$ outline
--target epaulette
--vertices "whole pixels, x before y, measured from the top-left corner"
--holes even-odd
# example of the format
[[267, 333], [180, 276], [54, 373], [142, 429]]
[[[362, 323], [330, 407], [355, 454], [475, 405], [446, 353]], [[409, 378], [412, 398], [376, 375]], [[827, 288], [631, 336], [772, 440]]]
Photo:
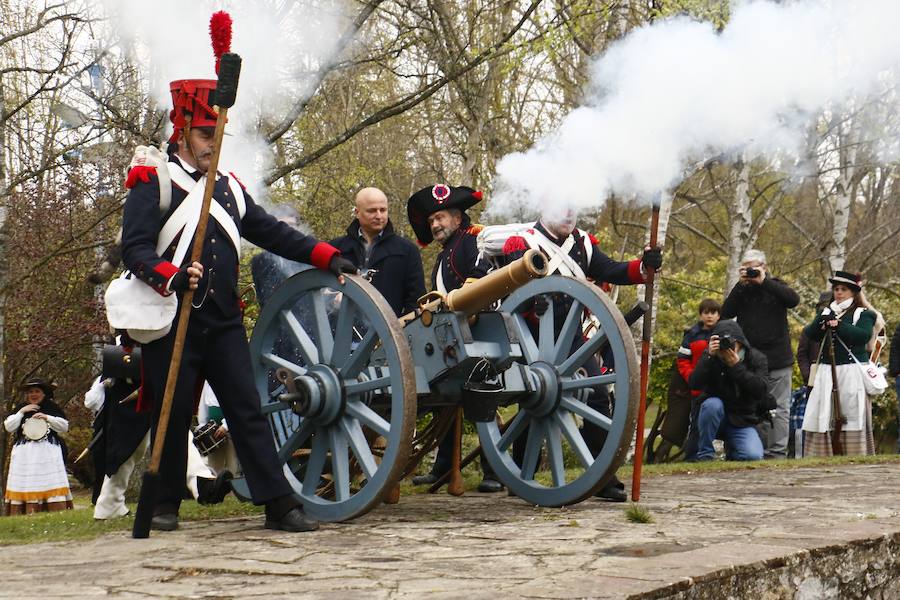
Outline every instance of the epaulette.
[[592, 234], [588, 232], [588, 237], [590, 242], [594, 245], [598, 245], [599, 243], [598, 239]]
[[506, 241], [502, 250], [503, 254], [511, 254], [515, 252], [524, 251], [528, 250], [529, 246], [527, 244], [525, 239], [520, 236], [511, 236]]
[[470, 235], [477, 236], [485, 227], [481, 224], [472, 224], [467, 228], [466, 233]]

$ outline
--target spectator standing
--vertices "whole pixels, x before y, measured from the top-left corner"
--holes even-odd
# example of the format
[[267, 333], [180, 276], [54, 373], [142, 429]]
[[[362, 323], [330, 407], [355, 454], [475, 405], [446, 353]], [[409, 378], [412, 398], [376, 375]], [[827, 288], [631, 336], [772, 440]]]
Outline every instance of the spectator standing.
[[764, 354], [768, 364], [768, 388], [776, 403], [775, 414], [770, 427], [767, 422], [761, 426], [761, 436], [765, 439], [765, 458], [786, 458], [789, 432], [789, 413], [792, 369], [794, 360], [787, 319], [787, 310], [799, 305], [800, 296], [783, 281], [774, 277], [768, 272], [765, 254], [756, 249], [745, 252], [740, 269], [740, 278], [723, 303], [721, 315], [723, 319], [736, 318], [750, 346]]
[[32, 378], [19, 388], [25, 392], [25, 401], [17, 405], [12, 413], [4, 420], [4, 426], [7, 431], [14, 434], [4, 504], [5, 514], [14, 515], [56, 511], [72, 509], [73, 505], [64, 460], [64, 446], [59, 434], [68, 431], [69, 424], [64, 412], [53, 400], [53, 385], [42, 379]]
[[[860, 455], [875, 454], [871, 415], [871, 403], [865, 389], [861, 372], [850, 353], [861, 363], [869, 362], [869, 354], [866, 346], [871, 338], [877, 317], [863, 295], [860, 275], [838, 270], [829, 280], [832, 284], [832, 301], [827, 307], [817, 313], [815, 319], [803, 330], [807, 337], [820, 343], [825, 338], [818, 360], [819, 364], [808, 400], [803, 422], [805, 456], [833, 456], [832, 437], [832, 372], [830, 365], [833, 351], [841, 416], [847, 421], [842, 425], [840, 439], [844, 455]], [[833, 333], [834, 343], [829, 347], [826, 332], [830, 329]]]
[[396, 234], [393, 225], [388, 216], [388, 199], [382, 191], [372, 186], [359, 191], [355, 196], [354, 219], [346, 229], [346, 235], [332, 240], [331, 244], [341, 251], [343, 257], [351, 261], [364, 275], [369, 274], [369, 280], [388, 302], [398, 317], [416, 309], [418, 299], [425, 294], [423, 263], [417, 247], [410, 241]]
[[689, 378], [689, 386], [702, 392], [695, 398], [691, 430], [686, 449], [687, 460], [706, 461], [715, 459], [714, 440], [721, 439], [725, 442], [726, 458], [730, 460], [759, 460], [763, 458], [763, 446], [756, 427], [767, 416], [767, 411], [771, 404], [771, 397], [767, 390], [767, 362], [764, 354], [751, 347], [738, 323], [730, 320], [719, 322], [712, 331], [707, 348]]

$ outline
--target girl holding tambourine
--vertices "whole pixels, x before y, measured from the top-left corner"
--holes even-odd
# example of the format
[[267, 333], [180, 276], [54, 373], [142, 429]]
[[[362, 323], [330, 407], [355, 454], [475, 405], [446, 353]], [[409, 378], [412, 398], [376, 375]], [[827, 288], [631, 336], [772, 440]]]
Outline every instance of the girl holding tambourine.
[[72, 497], [69, 487], [64, 461], [63, 443], [58, 434], [68, 431], [69, 425], [64, 412], [52, 399], [54, 386], [44, 380], [35, 378], [28, 381], [19, 388], [25, 391], [25, 400], [4, 420], [4, 426], [8, 432], [15, 433], [4, 501], [5, 514], [13, 515], [47, 511], [55, 511], [73, 508]]

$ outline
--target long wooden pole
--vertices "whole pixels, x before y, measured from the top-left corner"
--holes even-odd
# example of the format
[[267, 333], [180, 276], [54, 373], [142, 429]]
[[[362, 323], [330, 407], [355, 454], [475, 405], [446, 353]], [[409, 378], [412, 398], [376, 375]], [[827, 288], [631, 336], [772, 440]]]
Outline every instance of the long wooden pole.
[[[179, 310], [178, 321], [156, 433], [154, 438], [151, 459], [144, 476], [132, 533], [133, 538], [145, 538], [149, 536], [154, 507], [159, 486], [159, 471], [176, 385], [181, 363], [194, 294], [194, 290], [189, 289], [183, 293]], [[193, 242], [190, 265], [201, 258], [208, 222], [209, 211], [217, 177], [217, 172], [228, 109], [233, 104], [240, 70], [240, 58], [233, 54], [225, 54], [223, 58], [216, 98], [218, 113], [213, 141], [213, 150], [206, 176], [205, 186], [199, 219]], [[219, 88], [228, 89], [227, 93], [219, 93]], [[178, 443], [187, 443], [183, 439]]]
[[[632, 483], [632, 499], [635, 503], [640, 500], [641, 473], [643, 460], [644, 432], [646, 404], [649, 378], [650, 350], [652, 335], [653, 305], [655, 270], [645, 266], [646, 271], [645, 282], [645, 296], [644, 301], [648, 307], [643, 318], [640, 373], [640, 399], [637, 420], [634, 463]], [[652, 207], [649, 247], [654, 248], [657, 244], [660, 208], [660, 203], [657, 198]]]
[[829, 350], [831, 377], [831, 399], [832, 405], [831, 428], [831, 437], [832, 451], [833, 455], [844, 455], [844, 450], [841, 438], [843, 424], [846, 423], [846, 419], [843, 415], [841, 410], [840, 395], [837, 376], [835, 353], [834, 337], [835, 333], [833, 328], [827, 327], [827, 334]]

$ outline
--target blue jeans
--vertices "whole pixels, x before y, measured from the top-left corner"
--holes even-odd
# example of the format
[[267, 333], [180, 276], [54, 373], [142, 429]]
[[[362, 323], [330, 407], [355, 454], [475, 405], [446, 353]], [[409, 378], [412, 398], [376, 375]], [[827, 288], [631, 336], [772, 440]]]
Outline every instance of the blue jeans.
[[736, 427], [730, 424], [726, 418], [723, 401], [717, 397], [709, 397], [701, 404], [697, 421], [698, 443], [696, 460], [709, 460], [715, 458], [715, 451], [713, 445], [714, 439], [721, 439], [725, 442], [726, 458], [730, 460], [742, 461], [749, 460], [761, 460], [763, 456], [763, 447], [762, 442], [755, 428], [751, 426], [743, 427]]

